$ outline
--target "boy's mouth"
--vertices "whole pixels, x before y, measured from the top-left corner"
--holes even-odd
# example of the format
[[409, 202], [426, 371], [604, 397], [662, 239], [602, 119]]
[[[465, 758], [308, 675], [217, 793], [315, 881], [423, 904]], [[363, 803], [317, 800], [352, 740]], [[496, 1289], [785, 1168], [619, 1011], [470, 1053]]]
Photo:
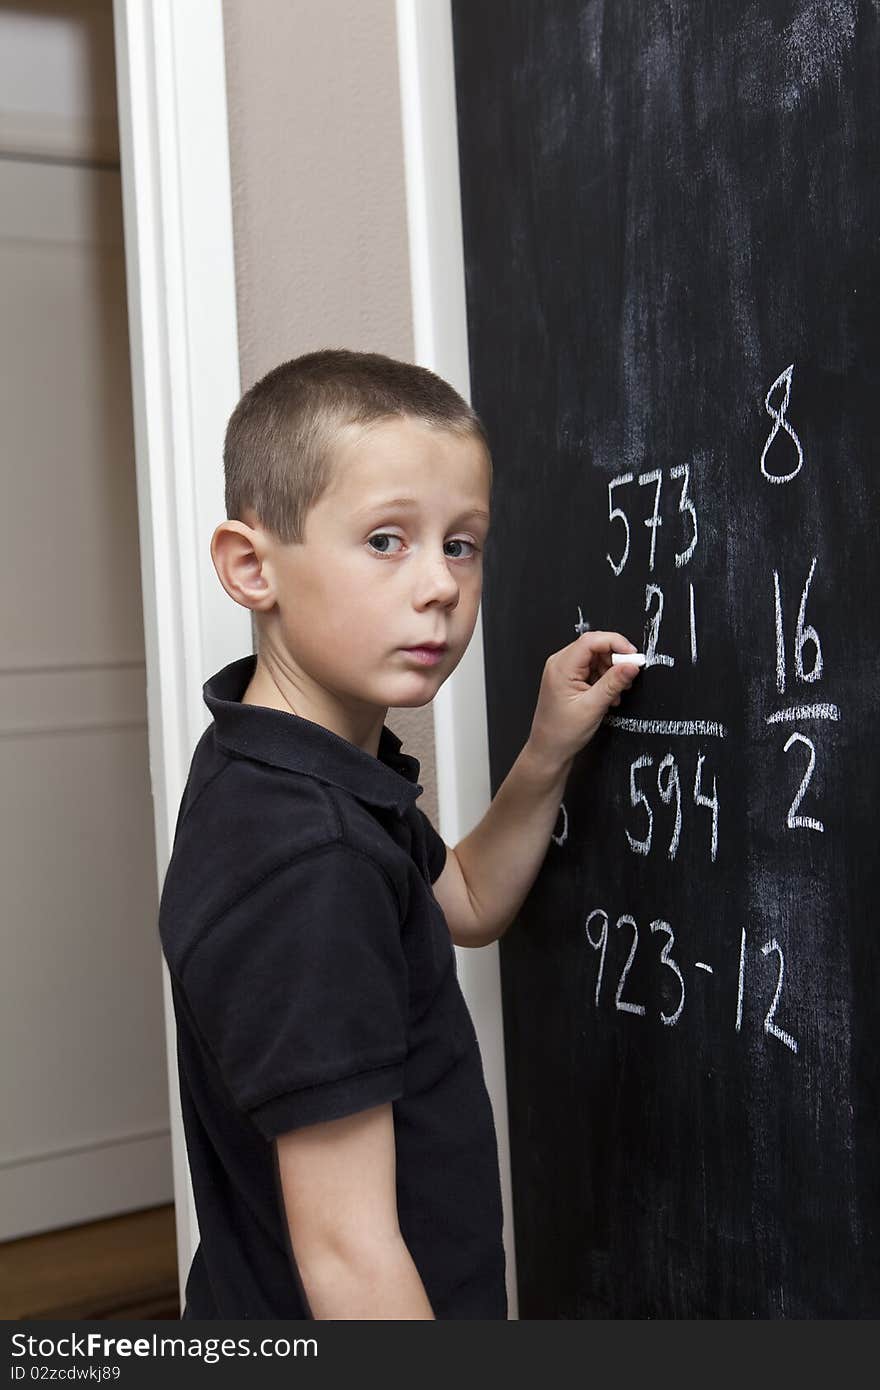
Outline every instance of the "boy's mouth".
[[447, 645], [440, 643], [426, 643], [416, 647], [401, 649], [408, 655], [422, 664], [433, 665], [440, 661], [447, 649]]

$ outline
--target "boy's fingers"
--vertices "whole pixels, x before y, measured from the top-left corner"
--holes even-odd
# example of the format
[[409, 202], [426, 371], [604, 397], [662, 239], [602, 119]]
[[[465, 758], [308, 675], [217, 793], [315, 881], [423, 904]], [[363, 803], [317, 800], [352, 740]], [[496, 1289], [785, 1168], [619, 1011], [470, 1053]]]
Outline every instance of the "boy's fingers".
[[594, 653], [606, 655], [610, 658], [611, 652], [625, 653], [636, 652], [636, 647], [624, 636], [617, 632], [592, 631], [582, 635], [571, 644], [571, 649], [581, 648]]
[[627, 654], [636, 652], [636, 647], [620, 633], [614, 632], [591, 631], [576, 639], [568, 649], [574, 657], [581, 671], [588, 677], [592, 668], [601, 678], [612, 669], [620, 671], [631, 671], [636, 668], [625, 666], [612, 667], [611, 653]]
[[610, 667], [592, 687], [594, 693], [598, 694], [607, 704], [618, 703], [620, 695], [630, 688], [633, 682], [640, 673], [640, 668], [636, 666], [622, 665]]

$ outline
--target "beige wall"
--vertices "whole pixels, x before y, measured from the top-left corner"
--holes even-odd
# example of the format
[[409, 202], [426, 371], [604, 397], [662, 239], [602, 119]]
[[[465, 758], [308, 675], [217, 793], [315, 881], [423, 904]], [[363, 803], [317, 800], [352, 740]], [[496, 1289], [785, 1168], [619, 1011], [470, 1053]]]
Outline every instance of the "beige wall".
[[[240, 360], [243, 391], [275, 364], [309, 350], [342, 346], [411, 359], [413, 351], [402, 136], [400, 113], [394, 0], [223, 0], [224, 14]], [[437, 822], [431, 706], [416, 710], [391, 710], [387, 721], [422, 766], [422, 809]]]

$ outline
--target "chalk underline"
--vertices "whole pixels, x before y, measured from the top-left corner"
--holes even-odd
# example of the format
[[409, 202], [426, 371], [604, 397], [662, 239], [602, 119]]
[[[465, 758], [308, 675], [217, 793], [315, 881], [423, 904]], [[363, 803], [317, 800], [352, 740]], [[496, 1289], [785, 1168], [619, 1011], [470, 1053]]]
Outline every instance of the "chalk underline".
[[[696, 736], [725, 738], [728, 732], [721, 723], [701, 720], [662, 720], [640, 719], [617, 716], [606, 716], [604, 723], [623, 732], [653, 734], [664, 736]], [[839, 707], [825, 702], [811, 705], [801, 705], [778, 711], [767, 717], [766, 724], [773, 724], [811, 719], [824, 719], [837, 722], [840, 718]]]
[[638, 719], [616, 716], [606, 716], [604, 723], [624, 732], [653, 734], [671, 736], [699, 736], [725, 738], [727, 732], [723, 725], [716, 722], [696, 720], [660, 720]]
[[821, 703], [810, 705], [795, 706], [784, 710], [780, 710], [767, 717], [766, 723], [770, 724], [805, 719], [827, 719], [833, 721], [839, 721], [839, 709], [835, 704]]

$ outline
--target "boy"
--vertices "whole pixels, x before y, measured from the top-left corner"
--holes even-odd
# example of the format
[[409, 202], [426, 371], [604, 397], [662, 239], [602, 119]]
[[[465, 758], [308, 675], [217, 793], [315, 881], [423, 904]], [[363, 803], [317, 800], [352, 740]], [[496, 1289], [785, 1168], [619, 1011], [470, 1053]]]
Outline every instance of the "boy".
[[637, 674], [635, 665], [611, 666], [610, 652], [635, 650], [618, 634], [588, 633], [547, 660], [530, 737], [479, 826], [449, 849], [417, 806], [419, 765], [384, 724], [388, 709], [426, 705], [463, 656], [476, 623], [489, 518], [491, 460], [480, 420], [454, 390], [427, 370], [372, 354], [324, 350], [278, 366], [244, 395], [229, 421], [224, 451], [227, 517], [214, 532], [211, 557], [225, 590], [255, 614], [258, 655], [234, 663], [207, 682], [204, 695], [213, 717], [194, 754], [162, 897], [160, 931], [175, 1002], [183, 1118], [201, 1240], [187, 1280], [185, 1318], [505, 1318], [501, 1204], [495, 1134], [475, 1033], [456, 978], [453, 945], [480, 946], [499, 938], [515, 915], [544, 859], [571, 761]]

